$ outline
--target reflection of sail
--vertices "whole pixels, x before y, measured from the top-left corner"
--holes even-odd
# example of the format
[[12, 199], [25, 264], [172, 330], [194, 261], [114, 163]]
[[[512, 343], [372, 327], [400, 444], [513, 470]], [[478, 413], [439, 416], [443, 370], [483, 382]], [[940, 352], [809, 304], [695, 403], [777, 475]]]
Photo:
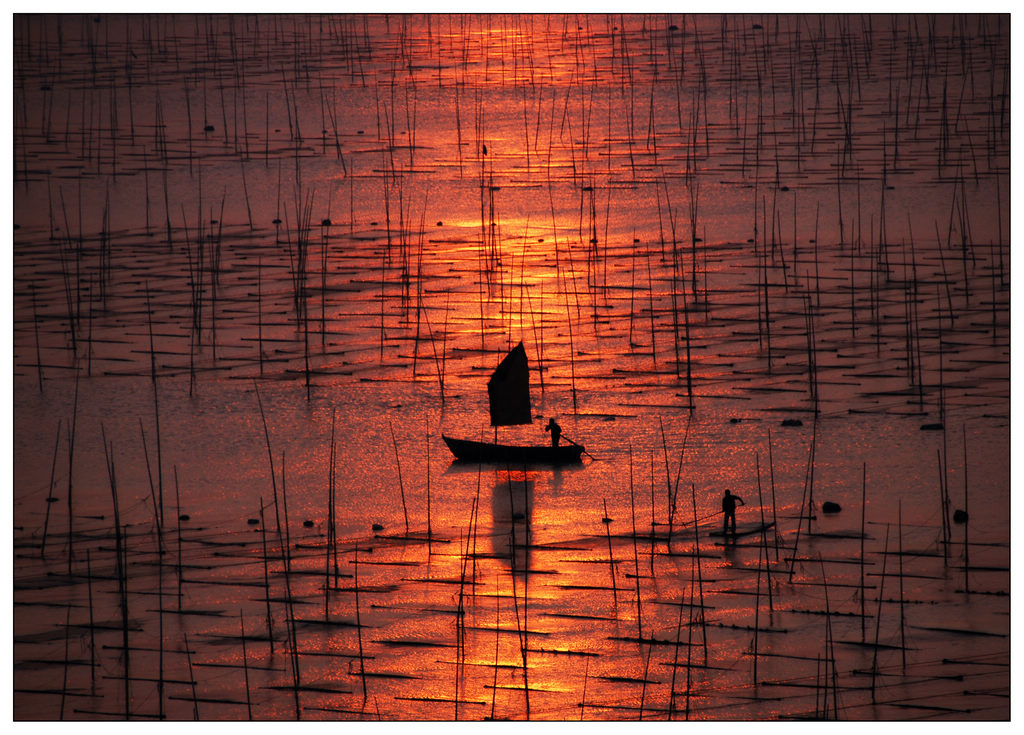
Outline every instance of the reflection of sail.
[[488, 390], [490, 406], [491, 426], [499, 426], [528, 424], [532, 421], [529, 387], [529, 368], [524, 346], [521, 342], [507, 354], [492, 375], [488, 383]]
[[530, 564], [530, 541], [529, 537], [534, 491], [534, 481], [525, 476], [521, 478], [510, 475], [506, 481], [498, 481], [494, 488], [492, 496], [492, 519], [493, 523], [492, 548], [496, 557], [508, 561], [512, 571], [520, 575], [528, 571]]

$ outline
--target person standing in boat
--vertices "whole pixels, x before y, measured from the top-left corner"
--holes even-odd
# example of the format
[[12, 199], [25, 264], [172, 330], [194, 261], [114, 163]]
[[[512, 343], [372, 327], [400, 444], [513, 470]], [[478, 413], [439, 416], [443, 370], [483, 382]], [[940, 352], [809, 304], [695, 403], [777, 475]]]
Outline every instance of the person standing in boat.
[[723, 535], [727, 534], [731, 524], [731, 532], [735, 537], [736, 531], [736, 505], [746, 505], [741, 497], [734, 495], [727, 489], [724, 494], [722, 499], [723, 523]]
[[552, 418], [550, 418], [545, 430], [551, 432], [551, 437], [552, 447], [558, 447], [562, 431], [558, 423]]

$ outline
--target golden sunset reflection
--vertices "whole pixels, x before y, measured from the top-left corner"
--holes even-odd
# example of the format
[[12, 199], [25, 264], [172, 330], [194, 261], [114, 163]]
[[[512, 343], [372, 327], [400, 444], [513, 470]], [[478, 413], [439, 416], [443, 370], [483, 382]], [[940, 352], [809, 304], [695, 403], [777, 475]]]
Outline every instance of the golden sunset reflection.
[[412, 721], [1005, 720], [1009, 718], [1010, 113], [1009, 15], [735, 15], [583, 14], [87, 15], [16, 13], [12, 21], [13, 715], [17, 721], [357, 720]]

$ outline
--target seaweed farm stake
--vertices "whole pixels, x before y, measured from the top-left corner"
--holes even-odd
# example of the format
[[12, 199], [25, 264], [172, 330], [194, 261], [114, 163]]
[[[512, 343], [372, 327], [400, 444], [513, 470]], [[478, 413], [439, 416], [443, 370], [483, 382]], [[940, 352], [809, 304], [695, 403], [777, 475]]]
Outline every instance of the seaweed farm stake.
[[773, 516], [775, 557], [777, 563], [779, 560], [779, 531], [776, 500], [774, 469], [772, 450], [771, 428], [769, 426], [768, 431], [768, 452], [772, 502], [772, 512]]
[[964, 462], [964, 552], [964, 592], [970, 594], [969, 575], [970, 568], [969, 559], [969, 552], [968, 529], [969, 524], [968, 499], [967, 464], [968, 457], [967, 447], [966, 425], [962, 424], [963, 440]]
[[514, 523], [510, 533], [510, 542], [512, 565], [510, 577], [512, 582], [514, 609], [523, 668], [523, 677], [526, 714], [526, 719], [530, 720], [529, 686], [528, 682], [527, 645], [525, 635], [525, 621], [520, 620], [518, 596], [516, 586], [515, 550], [516, 546], [515, 529]]
[[866, 461], [862, 466], [862, 506], [861, 521], [860, 544], [860, 583], [859, 587], [860, 607], [860, 612], [862, 636], [862, 642], [866, 642], [865, 586], [865, 531], [866, 509]]
[[301, 719], [301, 709], [299, 699], [299, 691], [301, 687], [296, 621], [294, 611], [294, 599], [291, 586], [291, 550], [286, 483], [286, 453], [282, 450], [282, 502], [284, 517], [284, 534], [282, 554], [282, 559], [284, 564], [287, 614], [286, 619], [286, 628], [288, 633], [290, 646], [290, 656], [296, 719]]
[[499, 590], [500, 578], [497, 573], [495, 576], [495, 639], [493, 671], [492, 692], [490, 715], [490, 720], [494, 722], [495, 716], [497, 681], [499, 664], [500, 616], [500, 597]]
[[617, 590], [615, 576], [615, 563], [613, 555], [610, 531], [611, 520], [607, 514], [607, 507], [606, 500], [603, 499], [604, 514], [602, 521], [605, 525], [609, 556], [609, 567], [611, 576], [614, 606], [617, 612]]
[[[430, 475], [430, 437], [429, 426], [426, 435], [426, 502], [427, 530], [428, 544], [432, 537], [431, 514]], [[443, 401], [443, 386], [442, 388], [442, 403]]]
[[400, 460], [397, 444], [394, 433], [392, 423], [389, 419], [389, 427], [391, 434], [395, 454], [397, 471], [405, 525], [405, 535], [409, 536], [409, 522], [403, 483], [402, 480]]
[[[769, 611], [774, 612], [772, 587], [770, 566], [768, 556], [767, 530], [766, 526], [762, 493], [759, 458], [759, 453], [755, 453], [758, 494], [761, 518], [761, 529], [762, 545], [764, 552], [764, 565], [767, 578], [766, 580], [768, 589]], [[760, 579], [760, 567], [757, 578]]]
[[[696, 503], [696, 495], [695, 484], [691, 483], [691, 497], [694, 521], [694, 547], [696, 560], [697, 576], [700, 604], [700, 619], [702, 631], [702, 642], [704, 659], [704, 664], [707, 665], [708, 650], [706, 617], [704, 611], [704, 601], [698, 521]], [[692, 609], [692, 591], [691, 593], [691, 611]], [[687, 705], [687, 713], [689, 712], [688, 703]], [[689, 675], [689, 663], [688, 665], [688, 677]], [[688, 681], [688, 691], [689, 689], [689, 679]]]
[[89, 609], [90, 658], [90, 669], [91, 693], [95, 695], [95, 686], [96, 682], [95, 677], [96, 667], [95, 630], [93, 596], [92, 583], [91, 560], [90, 550], [86, 549], [86, 564], [87, 590]]
[[68, 475], [67, 503], [68, 507], [68, 561], [67, 566], [68, 574], [71, 574], [72, 562], [74, 557], [73, 548], [74, 537], [73, 532], [72, 478], [73, 474], [73, 464], [78, 404], [78, 395], [80, 372], [76, 369], [75, 378], [75, 390], [71, 425], [69, 431]]
[[177, 466], [175, 463], [173, 470], [175, 485], [175, 496], [177, 521], [177, 560], [176, 567], [178, 584], [177, 594], [178, 610], [181, 611], [183, 573], [182, 568], [182, 543], [181, 522], [182, 518], [178, 480], [177, 470]]
[[61, 431], [61, 419], [58, 419], [58, 423], [55, 442], [48, 493], [46, 501], [46, 511], [44, 519], [43, 533], [40, 550], [40, 558], [45, 558], [45, 552], [50, 512], [52, 506], [56, 499], [53, 496], [53, 490], [55, 475], [55, 471]]
[[70, 626], [71, 605], [69, 602], [66, 607], [65, 623], [63, 673], [63, 679], [60, 690], [61, 694], [59, 720], [63, 720], [65, 705], [67, 694], [69, 654]]
[[252, 706], [251, 702], [249, 678], [247, 660], [246, 637], [244, 625], [244, 611], [240, 608], [240, 623], [243, 667], [245, 682], [246, 703], [247, 709], [248, 720], [252, 721]]
[[[752, 683], [756, 691], [757, 683], [758, 643], [760, 605], [761, 593], [761, 573], [762, 565], [767, 565], [767, 560], [765, 552], [765, 547], [763, 544], [759, 549], [758, 569], [757, 571], [755, 601], [755, 618], [753, 644], [753, 654]], [[770, 591], [770, 580], [768, 586]]]
[[589, 670], [589, 663], [590, 657], [586, 657], [585, 662], [585, 667], [583, 688], [581, 697], [580, 708], [580, 721], [584, 721], [584, 713], [586, 702], [586, 693]]
[[127, 571], [125, 565], [126, 558], [125, 545], [120, 522], [119, 508], [115, 470], [112, 455], [112, 446], [109, 452], [105, 432], [101, 422], [101, 434], [113, 503], [115, 542], [116, 570], [118, 581], [119, 599], [122, 621], [122, 645], [124, 661], [124, 706], [125, 720], [129, 719], [131, 699], [130, 688], [130, 650], [128, 644], [127, 576]]
[[259, 522], [261, 534], [262, 548], [263, 552], [262, 555], [264, 578], [264, 592], [266, 607], [266, 620], [270, 654], [272, 657], [274, 650], [274, 644], [273, 625], [270, 602], [270, 589], [268, 565], [269, 561], [266, 539], [266, 535], [263, 498], [260, 495], [259, 502]]
[[191, 657], [191, 653], [187, 631], [186, 629], [183, 633], [185, 648], [186, 659], [189, 673], [189, 678], [191, 685], [193, 708], [193, 719], [198, 722], [199, 718], [197, 689]]
[[888, 555], [889, 527], [887, 523], [885, 541], [883, 549], [883, 563], [879, 585], [878, 602], [878, 607], [876, 617], [876, 626], [873, 650], [871, 685], [871, 701], [875, 704], [875, 698], [876, 680], [878, 672], [878, 649], [884, 586], [886, 573], [886, 564]]
[[637, 537], [635, 511], [633, 477], [632, 450], [630, 444], [629, 449], [630, 477], [630, 496], [632, 528], [632, 536], [634, 555], [634, 571], [636, 590], [637, 622], [637, 638], [642, 642], [642, 622], [641, 607], [640, 580], [638, 561]]
[[[261, 417], [264, 430], [264, 434], [268, 455], [272, 485], [277, 527], [279, 537], [281, 530], [281, 525], [277, 499], [276, 476], [270, 442], [269, 433], [258, 386], [255, 380], [253, 382]], [[261, 500], [261, 513], [263, 507]]]
[[32, 296], [33, 326], [35, 337], [36, 364], [39, 389], [40, 393], [43, 394], [43, 380], [42, 365], [39, 338], [37, 303], [36, 293], [34, 283], [31, 292]]
[[160, 417], [157, 381], [153, 328], [153, 314], [150, 302], [150, 293], [148, 280], [145, 287], [150, 349], [151, 379], [153, 390], [155, 429], [156, 433], [157, 475], [159, 521], [162, 526], [164, 515], [161, 444], [160, 427]]
[[361, 631], [362, 628], [360, 611], [359, 594], [358, 557], [358, 543], [354, 550], [353, 568], [354, 570], [354, 588], [356, 615], [356, 623], [360, 668], [360, 673], [364, 707], [366, 702], [367, 696], [365, 662]]
[[898, 566], [899, 592], [900, 626], [900, 643], [902, 663], [902, 669], [905, 674], [906, 668], [906, 649], [905, 626], [904, 586], [903, 563], [903, 538], [902, 515], [902, 499], [898, 499], [898, 557], [899, 561]]

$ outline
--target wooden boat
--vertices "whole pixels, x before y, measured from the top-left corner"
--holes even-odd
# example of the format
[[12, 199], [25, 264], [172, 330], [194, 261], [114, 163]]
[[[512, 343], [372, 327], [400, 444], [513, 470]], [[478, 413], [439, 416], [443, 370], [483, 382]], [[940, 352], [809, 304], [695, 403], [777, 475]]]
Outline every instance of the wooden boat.
[[[524, 346], [521, 342], [503, 358], [488, 381], [489, 408], [492, 427], [532, 424], [532, 414], [529, 384], [529, 364]], [[569, 443], [565, 445], [512, 445], [454, 438], [441, 434], [444, 440], [458, 461], [481, 463], [501, 463], [558, 465], [580, 463], [585, 447], [563, 437]]]
[[584, 447], [579, 445], [562, 445], [558, 446], [510, 445], [459, 439], [442, 435], [442, 437], [458, 461], [478, 463], [550, 464], [555, 465], [580, 463]]

